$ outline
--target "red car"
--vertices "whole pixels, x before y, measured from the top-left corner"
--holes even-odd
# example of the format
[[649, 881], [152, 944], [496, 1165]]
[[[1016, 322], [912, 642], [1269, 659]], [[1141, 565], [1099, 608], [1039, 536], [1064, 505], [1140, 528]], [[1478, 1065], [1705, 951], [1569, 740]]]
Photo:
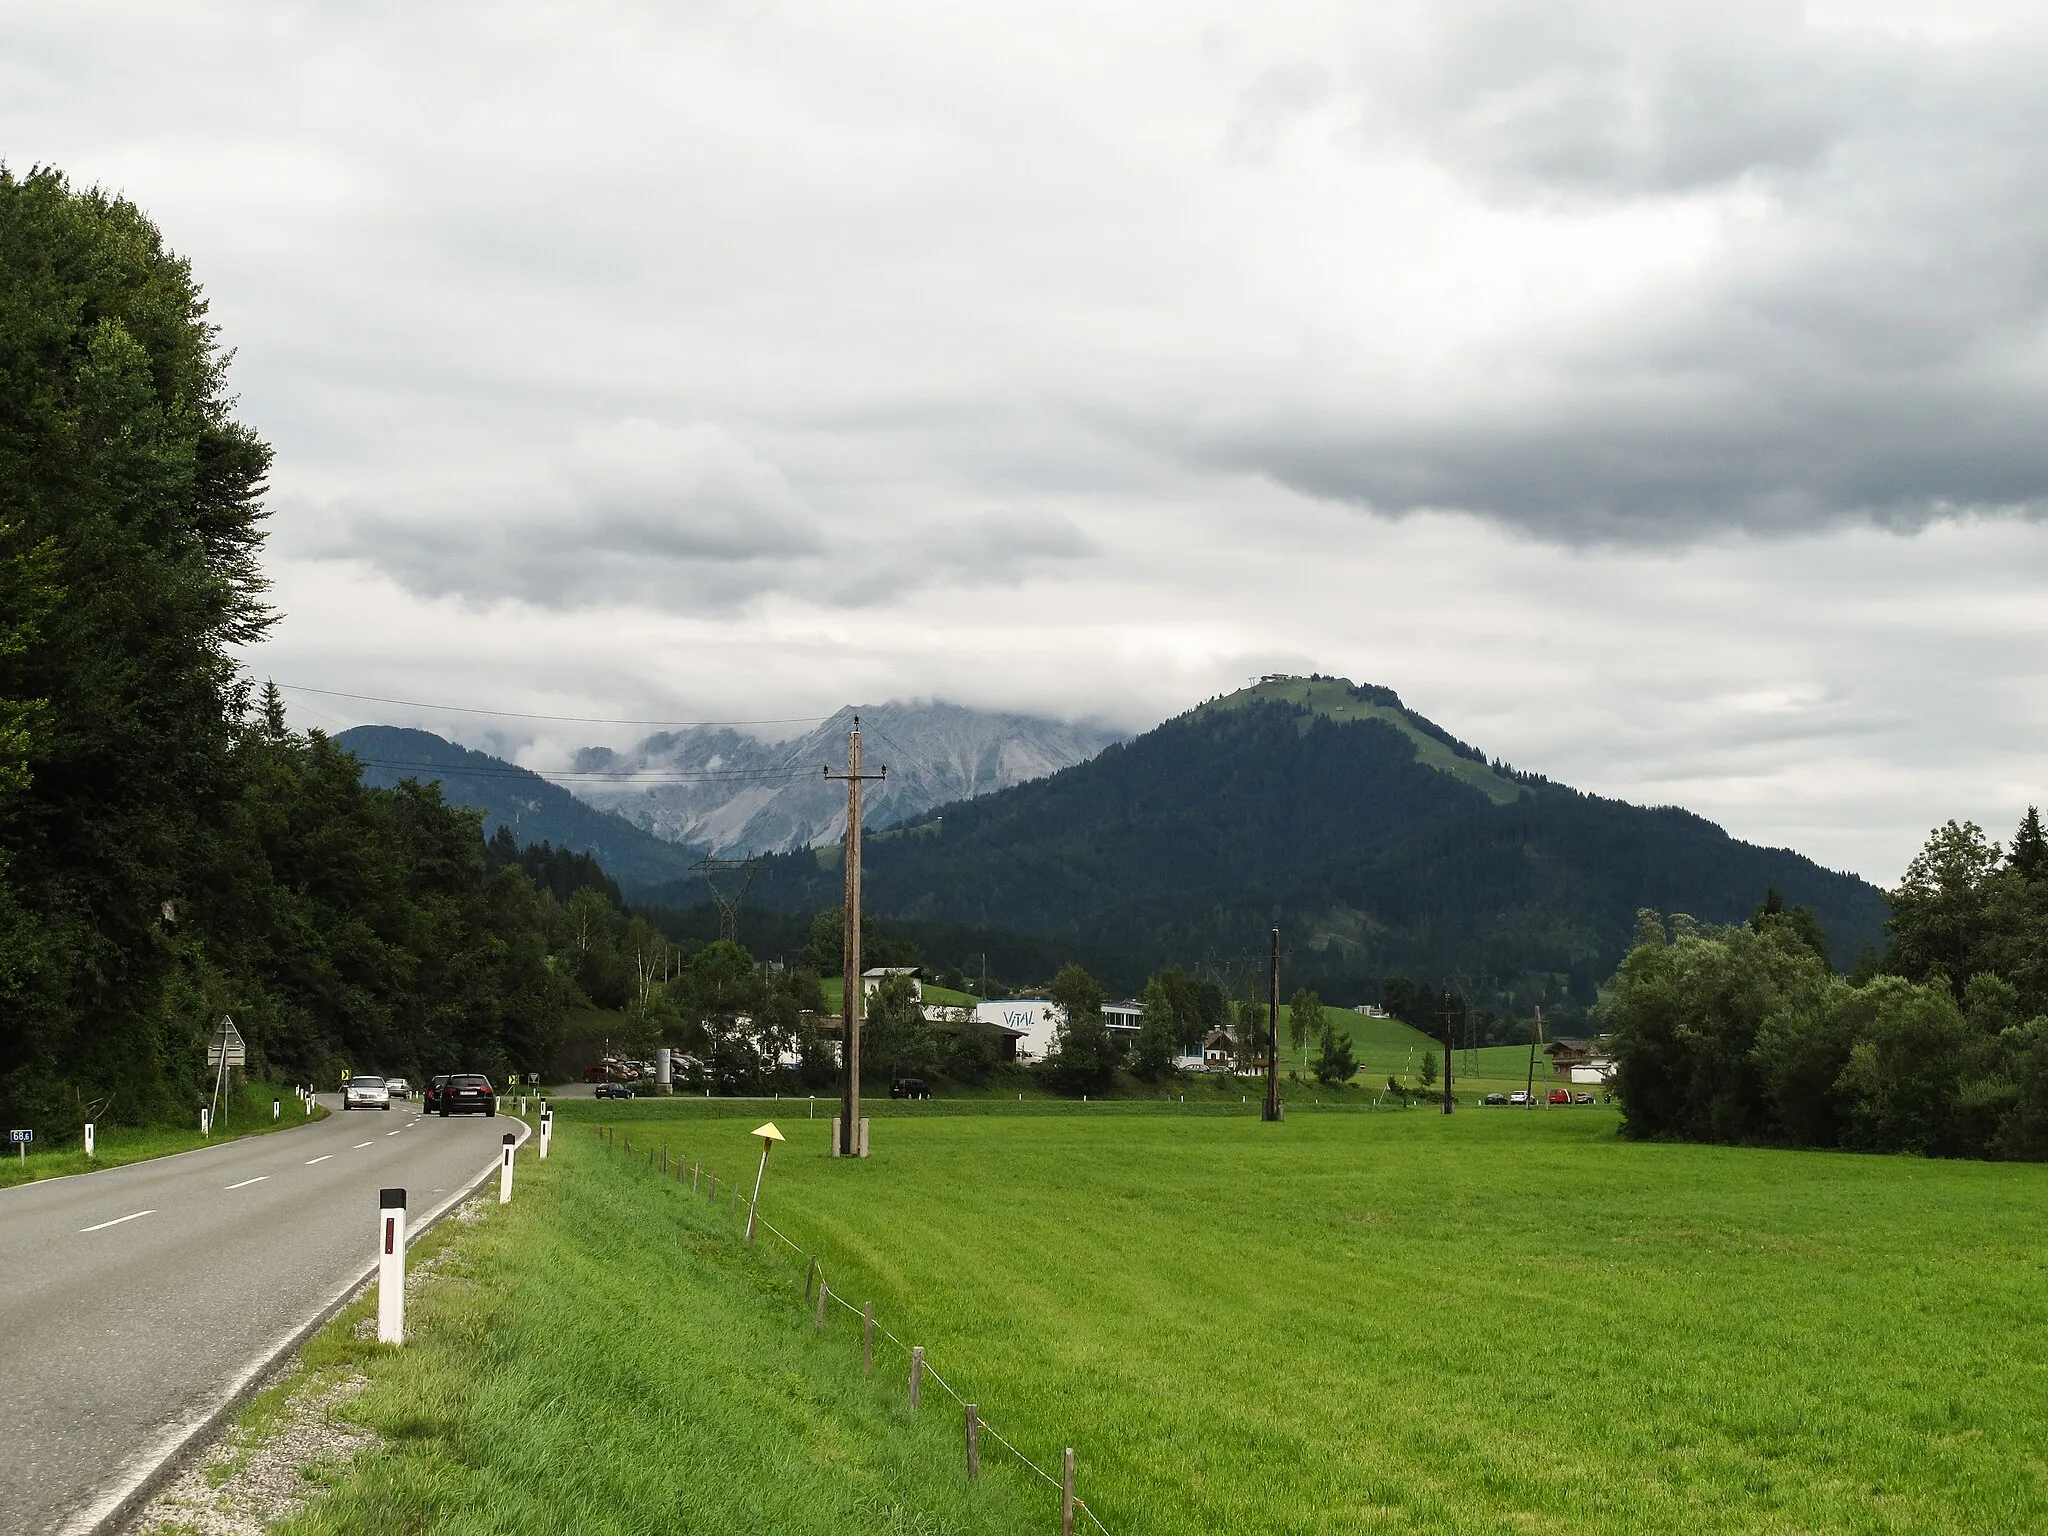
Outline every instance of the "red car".
[[1570, 1105], [1572, 1101], [1572, 1094], [1566, 1089], [1552, 1089], [1548, 1096], [1548, 1103], [1553, 1106], [1560, 1105]]

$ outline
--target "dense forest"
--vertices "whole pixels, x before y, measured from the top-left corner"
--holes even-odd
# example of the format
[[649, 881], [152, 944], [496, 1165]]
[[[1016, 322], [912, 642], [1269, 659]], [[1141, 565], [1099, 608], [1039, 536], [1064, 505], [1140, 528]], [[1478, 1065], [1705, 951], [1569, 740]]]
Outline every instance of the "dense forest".
[[1612, 1037], [1627, 1133], [1633, 1137], [1899, 1151], [1945, 1156], [2048, 1160], [2048, 842], [2031, 807], [2006, 851], [1973, 824], [1950, 822], [1935, 831], [1890, 899], [1889, 945], [1883, 960], [1848, 978], [1834, 973], [1811, 913], [1769, 902], [1745, 924], [1714, 926], [1643, 912], [1635, 946], [1614, 979], [1601, 1016]]
[[207, 1038], [224, 1014], [237, 1020], [255, 1073], [311, 1082], [347, 1062], [415, 1073], [461, 1066], [496, 1072], [537, 1066], [569, 988], [548, 957], [547, 902], [520, 868], [488, 866], [477, 817], [417, 785], [366, 789], [356, 761], [320, 736], [289, 732], [275, 692], [259, 694], [236, 658], [274, 624], [259, 563], [269, 448], [233, 415], [223, 352], [192, 274], [134, 205], [96, 191], [75, 192], [56, 171], [0, 172], [0, 1019], [0, 1112], [14, 1125], [183, 1118], [198, 1100]]

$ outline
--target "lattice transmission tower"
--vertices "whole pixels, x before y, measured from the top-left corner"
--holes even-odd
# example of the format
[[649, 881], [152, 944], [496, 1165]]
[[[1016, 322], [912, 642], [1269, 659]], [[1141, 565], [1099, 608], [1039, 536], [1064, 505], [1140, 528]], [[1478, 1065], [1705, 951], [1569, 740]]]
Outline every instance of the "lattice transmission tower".
[[[718, 907], [721, 939], [737, 944], [739, 914], [755, 872], [765, 860], [765, 855], [756, 855], [742, 859], [725, 859], [706, 857], [691, 867], [704, 875], [714, 903]], [[725, 888], [721, 889], [720, 879], [726, 880]]]

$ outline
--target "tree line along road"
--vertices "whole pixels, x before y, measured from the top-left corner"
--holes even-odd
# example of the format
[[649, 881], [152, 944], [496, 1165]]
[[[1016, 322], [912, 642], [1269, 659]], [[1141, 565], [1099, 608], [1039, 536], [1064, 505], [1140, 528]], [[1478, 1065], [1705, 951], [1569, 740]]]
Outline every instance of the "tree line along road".
[[379, 1189], [407, 1188], [414, 1229], [496, 1167], [504, 1132], [523, 1129], [509, 1117], [426, 1117], [402, 1100], [389, 1112], [340, 1112], [338, 1099], [321, 1099], [334, 1113], [326, 1120], [165, 1158], [0, 1191], [0, 1526], [0, 1536], [94, 1532], [279, 1351], [363, 1275], [373, 1260]]

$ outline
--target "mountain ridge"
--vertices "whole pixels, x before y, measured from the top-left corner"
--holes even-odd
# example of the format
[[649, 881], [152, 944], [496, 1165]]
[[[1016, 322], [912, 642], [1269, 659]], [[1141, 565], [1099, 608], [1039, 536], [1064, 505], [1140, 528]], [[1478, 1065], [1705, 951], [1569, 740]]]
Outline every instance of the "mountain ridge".
[[585, 748], [574, 759], [575, 772], [608, 776], [570, 786], [579, 799], [665, 839], [703, 844], [728, 857], [834, 844], [844, 835], [844, 788], [824, 780], [823, 767], [844, 770], [846, 731], [856, 716], [863, 722], [869, 772], [887, 766], [890, 776], [867, 789], [867, 815], [878, 823], [914, 818], [938, 806], [1028, 782], [1092, 757], [1122, 737], [1114, 731], [1035, 716], [978, 710], [938, 701], [843, 707], [815, 729], [793, 740], [770, 744], [729, 728], [705, 727], [658, 733], [629, 749]]
[[468, 749], [424, 730], [368, 724], [344, 730], [333, 738], [360, 760], [365, 784], [386, 788], [408, 778], [441, 783], [444, 800], [483, 812], [485, 836], [506, 825], [523, 845], [545, 842], [596, 858], [627, 892], [702, 879], [689, 868], [704, 850], [666, 842], [620, 818], [590, 806], [541, 775], [491, 755]]
[[[1285, 918], [1295, 976], [1368, 997], [1393, 972], [1452, 978], [1515, 1003], [1586, 1003], [1627, 948], [1640, 906], [1716, 922], [1745, 918], [1770, 888], [1817, 911], [1843, 964], [1881, 939], [1886, 907], [1876, 887], [1787, 850], [1745, 844], [1691, 811], [1604, 799], [1498, 763], [1402, 705], [1393, 691], [1336, 679], [1267, 678], [1252, 688], [1205, 702], [1082, 764], [870, 834], [863, 882], [876, 913], [1093, 942], [1127, 955], [1135, 976], [1156, 965], [1256, 948], [1277, 911]], [[770, 858], [755, 879], [755, 900], [788, 911], [834, 905], [840, 876], [828, 849]]]

